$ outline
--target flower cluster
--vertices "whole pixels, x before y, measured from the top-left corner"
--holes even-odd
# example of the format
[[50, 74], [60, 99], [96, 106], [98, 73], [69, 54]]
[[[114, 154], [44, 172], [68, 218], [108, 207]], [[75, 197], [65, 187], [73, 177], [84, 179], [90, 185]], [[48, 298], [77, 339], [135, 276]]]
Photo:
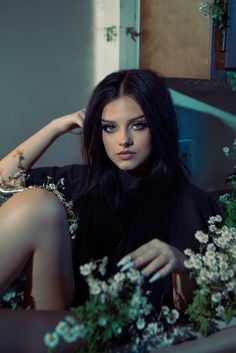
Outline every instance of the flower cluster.
[[[68, 333], [73, 342], [81, 341], [77, 352], [84, 353], [106, 352], [111, 348], [127, 341], [131, 341], [132, 351], [144, 345], [147, 352], [154, 347], [168, 345], [186, 338], [187, 329], [175, 326], [180, 316], [178, 311], [165, 306], [157, 313], [148, 301], [148, 293], [144, 294], [142, 289], [143, 281], [143, 277], [140, 272], [132, 268], [124, 272], [118, 272], [108, 279], [106, 275], [107, 256], [101, 261], [94, 262], [92, 261], [80, 267], [81, 274], [85, 277], [88, 284], [89, 290], [89, 300], [82, 306], [72, 309], [73, 314], [76, 319], [73, 325], [69, 329], [66, 320], [60, 323], [60, 327], [66, 327], [66, 336], [58, 331], [58, 325], [53, 333], [45, 335], [45, 343], [49, 349], [55, 348], [61, 341], [68, 342]], [[73, 327], [76, 327], [77, 336], [73, 331]]]
[[48, 176], [47, 177], [47, 182], [37, 187], [40, 187], [46, 190], [54, 193], [62, 203], [64, 205], [67, 215], [69, 227], [69, 229], [72, 239], [74, 239], [76, 235], [76, 231], [78, 227], [78, 225], [76, 217], [73, 208], [73, 201], [67, 201], [63, 193], [63, 191], [65, 188], [64, 182], [64, 178], [59, 179], [57, 183], [56, 184], [52, 182], [52, 178]]
[[[231, 193], [227, 193], [219, 197], [219, 202], [220, 202], [225, 213], [225, 224], [230, 227], [235, 226], [236, 226], [236, 199], [235, 195], [236, 187], [236, 173], [234, 172], [227, 176], [226, 181], [227, 183], [231, 185], [232, 189]], [[234, 140], [231, 147], [227, 146], [223, 147], [223, 151], [226, 157], [228, 157], [233, 160], [235, 160], [236, 158], [236, 139], [234, 139]], [[234, 170], [236, 167], [236, 165], [234, 165]]]
[[45, 344], [48, 348], [49, 352], [51, 351], [52, 352], [55, 347], [59, 344], [60, 340], [61, 340], [66, 343], [72, 343], [80, 339], [83, 339], [86, 334], [86, 330], [84, 325], [80, 323], [77, 322], [73, 316], [66, 316], [64, 320], [65, 321], [61, 321], [57, 324], [55, 329], [53, 333], [49, 333], [45, 334], [44, 338], [44, 342]]
[[200, 12], [203, 16], [210, 17], [214, 20], [217, 25], [217, 27], [221, 30], [225, 29], [227, 25], [227, 21], [228, 17], [227, 12], [227, 8], [229, 0], [215, 0], [211, 1], [204, 1], [200, 2], [198, 7]]
[[201, 333], [206, 334], [216, 329], [217, 325], [217, 320], [222, 320], [229, 323], [236, 314], [236, 298], [235, 294], [236, 286], [236, 229], [222, 224], [222, 217], [218, 215], [209, 219], [208, 224], [208, 234], [198, 230], [195, 235], [200, 244], [200, 249], [199, 253], [194, 253], [190, 248], [184, 251], [188, 258], [185, 262], [185, 266], [190, 270], [194, 279], [196, 280], [198, 287], [192, 304], [188, 307], [187, 312], [190, 316], [190, 320], [194, 321], [199, 327]]
[[24, 305], [25, 294], [23, 288], [25, 284], [27, 277], [26, 273], [25, 272], [21, 272], [13, 282], [5, 291], [0, 297], [0, 308], [7, 308], [12, 309], [12, 310], [25, 308]]

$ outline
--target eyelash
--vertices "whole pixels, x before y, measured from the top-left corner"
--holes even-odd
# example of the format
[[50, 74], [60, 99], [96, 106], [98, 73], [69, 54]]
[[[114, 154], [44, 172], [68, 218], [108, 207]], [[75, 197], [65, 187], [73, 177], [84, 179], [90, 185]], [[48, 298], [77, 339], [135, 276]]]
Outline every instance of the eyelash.
[[[116, 131], [116, 126], [111, 124], [103, 124], [102, 126], [102, 130], [108, 133], [112, 133]], [[146, 122], [137, 122], [132, 125], [131, 124], [131, 128], [132, 128], [136, 126], [135, 130], [142, 130], [146, 128], [148, 126]], [[109, 131], [109, 129], [112, 129], [112, 131]]]

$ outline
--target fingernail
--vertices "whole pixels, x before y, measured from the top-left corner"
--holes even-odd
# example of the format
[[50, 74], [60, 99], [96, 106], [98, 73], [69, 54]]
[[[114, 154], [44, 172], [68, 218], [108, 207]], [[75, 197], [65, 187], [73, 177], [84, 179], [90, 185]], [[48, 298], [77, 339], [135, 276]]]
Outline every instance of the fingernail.
[[117, 264], [118, 267], [123, 266], [133, 260], [131, 258], [128, 254], [128, 256], [123, 257]]
[[127, 263], [119, 270], [122, 272], [123, 272], [130, 269], [130, 268], [134, 267], [134, 263], [135, 262], [131, 261]]
[[158, 272], [152, 276], [149, 280], [149, 283], [154, 283], [152, 282], [156, 281], [161, 278], [161, 274]]
[[140, 271], [140, 273], [144, 278], [146, 275], [147, 274], [143, 271]]

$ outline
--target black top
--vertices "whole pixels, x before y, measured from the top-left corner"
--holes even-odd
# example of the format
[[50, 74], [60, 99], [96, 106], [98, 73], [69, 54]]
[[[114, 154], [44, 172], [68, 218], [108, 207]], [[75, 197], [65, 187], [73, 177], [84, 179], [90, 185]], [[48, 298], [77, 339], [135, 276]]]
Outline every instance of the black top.
[[[73, 243], [73, 258], [76, 286], [75, 304], [81, 304], [87, 297], [86, 285], [79, 273], [79, 266], [83, 263], [109, 255], [109, 271], [113, 274], [116, 270], [116, 263], [124, 256], [146, 242], [154, 238], [158, 238], [181, 250], [188, 248], [197, 250], [199, 244], [194, 235], [197, 230], [207, 231], [208, 227], [207, 222], [210, 216], [221, 214], [221, 210], [215, 201], [210, 198], [208, 194], [188, 182], [184, 183], [168, 205], [157, 206], [158, 194], [158, 188], [154, 185], [145, 182], [145, 178], [133, 176], [127, 172], [120, 171], [121, 201], [115, 216], [110, 219], [99, 218], [97, 210], [103, 205], [97, 205], [95, 201], [89, 205], [82, 205], [78, 212], [79, 220], [78, 234]], [[65, 187], [64, 194], [69, 201], [74, 198], [79, 180], [84, 177], [82, 173], [87, 167], [80, 165], [73, 165], [62, 167], [38, 168], [30, 170], [27, 185], [41, 185], [47, 180], [47, 176], [51, 177], [55, 184], [60, 178], [64, 178]], [[151, 285], [151, 300], [156, 307], [164, 303], [171, 305], [170, 301], [172, 289], [171, 274], [163, 279], [158, 280]], [[161, 210], [168, 207], [167, 217], [163, 218]]]

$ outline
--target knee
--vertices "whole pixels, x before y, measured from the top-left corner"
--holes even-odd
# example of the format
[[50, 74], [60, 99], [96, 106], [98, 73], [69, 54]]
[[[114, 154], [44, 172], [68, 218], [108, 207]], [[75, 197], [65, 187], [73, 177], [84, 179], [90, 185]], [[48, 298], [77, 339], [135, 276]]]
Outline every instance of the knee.
[[66, 216], [64, 207], [60, 201], [55, 195], [50, 192], [43, 189], [37, 188], [33, 188], [35, 189], [30, 189], [20, 192], [13, 196], [5, 203], [1, 209], [6, 214], [7, 212], [7, 218], [10, 218], [15, 221], [19, 220], [24, 221], [32, 222], [36, 222], [40, 224], [44, 224], [48, 222], [54, 223], [57, 222], [61, 222], [66, 219]]

